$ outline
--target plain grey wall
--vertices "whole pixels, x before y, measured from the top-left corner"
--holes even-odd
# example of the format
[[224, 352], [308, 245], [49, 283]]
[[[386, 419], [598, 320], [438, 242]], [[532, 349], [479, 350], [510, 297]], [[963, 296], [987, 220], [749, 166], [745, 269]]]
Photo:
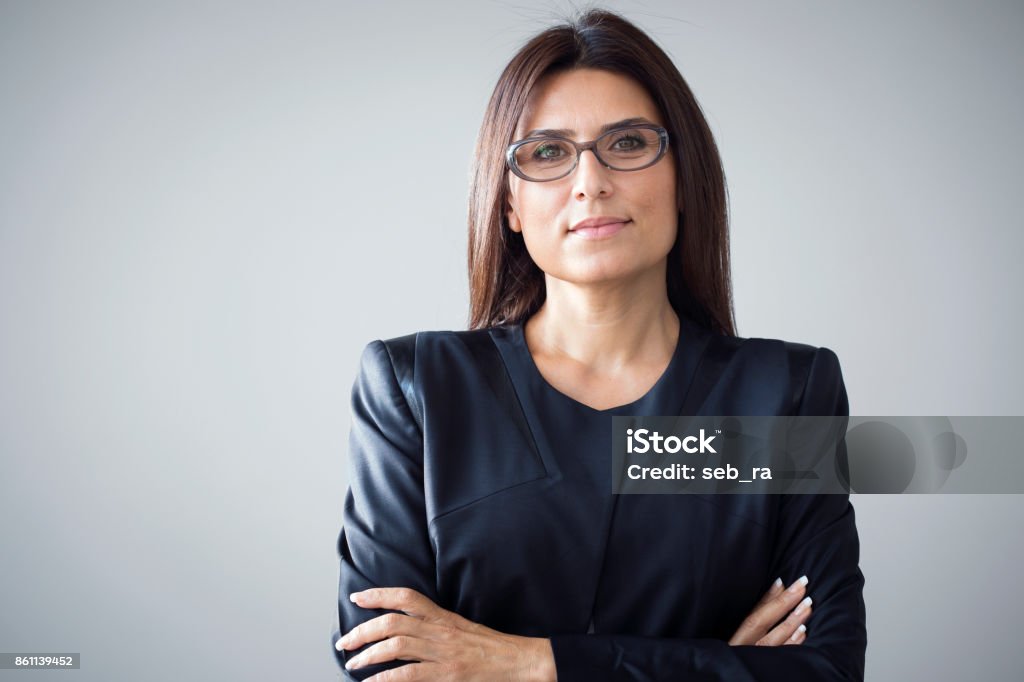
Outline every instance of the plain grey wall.
[[[364, 343], [420, 329], [462, 328], [466, 317], [465, 220], [469, 162], [482, 112], [500, 70], [524, 39], [574, 7], [566, 2], [63, 2], [22, 0], [0, 6], [0, 651], [76, 651], [84, 656], [80, 672], [35, 672], [32, 679], [261, 680], [336, 678], [328, 637], [336, 618], [337, 537], [346, 482], [349, 391]], [[1024, 414], [1020, 267], [1024, 38], [1024, 9], [1019, 2], [663, 2], [605, 2], [645, 28], [671, 54], [703, 106], [723, 153], [731, 200], [738, 332], [829, 346], [842, 360], [853, 414]], [[1024, 672], [1020, 635], [1023, 498], [1016, 496], [856, 497], [868, 612], [868, 680], [1006, 680]], [[27, 679], [28, 674], [0, 671], [0, 679]]]

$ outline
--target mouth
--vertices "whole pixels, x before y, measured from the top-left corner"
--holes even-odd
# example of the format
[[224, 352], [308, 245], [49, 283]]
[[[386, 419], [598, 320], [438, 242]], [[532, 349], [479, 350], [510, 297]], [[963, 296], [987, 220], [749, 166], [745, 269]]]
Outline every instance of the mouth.
[[619, 232], [632, 222], [631, 220], [614, 222], [607, 222], [602, 224], [582, 226], [570, 229], [570, 233], [584, 239], [602, 239], [610, 237]]

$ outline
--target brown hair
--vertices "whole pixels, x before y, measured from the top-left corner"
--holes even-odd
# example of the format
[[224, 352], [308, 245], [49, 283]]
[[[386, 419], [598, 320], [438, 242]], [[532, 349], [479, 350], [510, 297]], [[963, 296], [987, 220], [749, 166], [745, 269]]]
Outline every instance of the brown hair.
[[591, 8], [567, 23], [549, 28], [528, 41], [507, 65], [494, 88], [477, 140], [470, 192], [468, 258], [471, 329], [525, 322], [545, 301], [545, 278], [528, 253], [521, 234], [510, 231], [505, 213], [508, 199], [507, 171], [504, 156], [534, 86], [546, 75], [576, 68], [600, 69], [631, 77], [649, 93], [664, 119], [676, 165], [679, 217], [677, 238], [668, 256], [667, 281], [669, 300], [676, 312], [715, 332], [735, 336], [731, 287], [725, 178], [718, 150], [704, 115], [683, 77], [664, 51], [644, 32], [618, 14]]

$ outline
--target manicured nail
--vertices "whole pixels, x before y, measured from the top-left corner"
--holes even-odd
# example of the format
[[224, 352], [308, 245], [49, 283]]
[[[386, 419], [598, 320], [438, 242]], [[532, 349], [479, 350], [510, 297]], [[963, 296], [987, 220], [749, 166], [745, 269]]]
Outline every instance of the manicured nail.
[[797, 641], [801, 634], [806, 631], [806, 626], [802, 623], [793, 634], [790, 639], [793, 641]]
[[357, 656], [349, 660], [345, 665], [346, 669], [351, 670], [359, 667], [362, 665], [361, 656]]
[[805, 574], [798, 579], [790, 586], [789, 591], [794, 592], [798, 592], [801, 586], [805, 586], [809, 581]]
[[783, 582], [781, 578], [782, 577], [778, 577], [774, 582], [772, 586], [772, 589], [777, 589], [783, 586]]
[[795, 615], [800, 615], [806, 608], [810, 606], [812, 602], [812, 598], [809, 596], [807, 596], [799, 603], [794, 612]]
[[349, 639], [349, 635], [346, 635], [340, 638], [336, 643], [336, 649], [341, 650], [345, 649], [348, 643]]
[[350, 601], [355, 602], [356, 602], [358, 598], [362, 593], [363, 592], [355, 592], [350, 594]]

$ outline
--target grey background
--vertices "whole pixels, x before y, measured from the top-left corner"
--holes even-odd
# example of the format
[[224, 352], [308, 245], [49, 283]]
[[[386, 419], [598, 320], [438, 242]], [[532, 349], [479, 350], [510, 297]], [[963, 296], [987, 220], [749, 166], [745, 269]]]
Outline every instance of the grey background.
[[[572, 6], [564, 2], [23, 2], [0, 5], [0, 651], [82, 652], [81, 671], [0, 672], [2, 679], [335, 679], [328, 638], [336, 617], [336, 541], [345, 489], [349, 393], [360, 351], [368, 341], [423, 329], [462, 328], [466, 319], [465, 218], [470, 155], [484, 107], [501, 68], [523, 41]], [[740, 335], [773, 337], [831, 347], [841, 359], [854, 414], [1022, 415], [1020, 186], [1024, 9], [1019, 2], [665, 2], [606, 2], [649, 31], [672, 56], [700, 100], [721, 147], [730, 188], [737, 316]], [[856, 497], [868, 613], [868, 680], [1012, 680], [1024, 670], [1019, 631], [1022, 498], [1018, 496]]]

